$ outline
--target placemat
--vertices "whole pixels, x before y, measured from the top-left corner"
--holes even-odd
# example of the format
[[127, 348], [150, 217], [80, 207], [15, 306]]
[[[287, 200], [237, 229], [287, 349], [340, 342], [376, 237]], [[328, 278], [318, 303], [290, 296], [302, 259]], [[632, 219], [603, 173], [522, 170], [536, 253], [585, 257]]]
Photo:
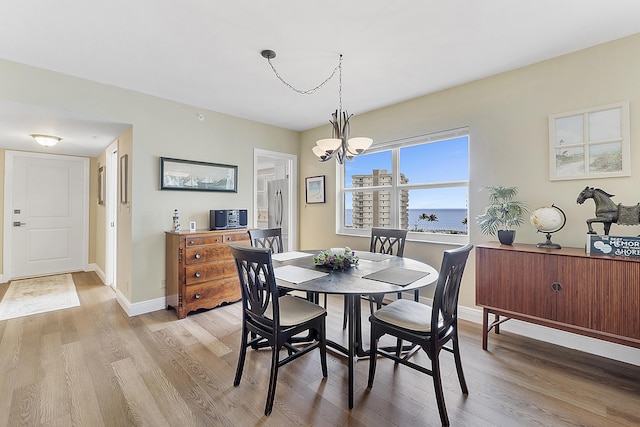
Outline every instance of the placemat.
[[285, 252], [272, 254], [272, 259], [276, 261], [285, 261], [300, 258], [313, 256], [313, 254], [309, 253], [302, 252], [296, 251], [287, 251], [289, 252]]
[[391, 267], [363, 276], [364, 278], [389, 283], [401, 286], [406, 286], [429, 274], [428, 272], [407, 269], [400, 267]]
[[375, 253], [363, 251], [356, 251], [356, 255], [361, 259], [370, 261], [374, 261], [376, 262], [389, 259], [393, 257], [392, 255], [380, 253]]
[[276, 278], [282, 280], [295, 284], [301, 283], [315, 279], [324, 276], [328, 275], [328, 273], [320, 271], [289, 265], [280, 267], [274, 268], [274, 273]]

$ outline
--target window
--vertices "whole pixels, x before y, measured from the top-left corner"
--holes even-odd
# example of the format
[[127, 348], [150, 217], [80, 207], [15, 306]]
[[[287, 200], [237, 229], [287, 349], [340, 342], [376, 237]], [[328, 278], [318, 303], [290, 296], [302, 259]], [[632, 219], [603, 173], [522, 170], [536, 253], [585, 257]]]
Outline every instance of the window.
[[340, 215], [338, 233], [356, 235], [369, 235], [372, 227], [398, 228], [407, 229], [411, 240], [463, 243], [468, 241], [467, 221], [468, 217], [467, 200], [469, 175], [468, 128], [410, 138], [374, 146], [365, 154], [355, 157], [353, 161], [338, 166], [339, 176], [338, 203]]

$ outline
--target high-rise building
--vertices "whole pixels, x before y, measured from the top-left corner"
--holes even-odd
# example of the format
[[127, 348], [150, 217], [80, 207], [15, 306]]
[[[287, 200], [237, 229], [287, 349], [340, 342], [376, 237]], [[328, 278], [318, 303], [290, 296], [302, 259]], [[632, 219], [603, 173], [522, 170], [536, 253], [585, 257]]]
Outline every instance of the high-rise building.
[[[375, 190], [373, 191], [358, 191], [352, 193], [352, 227], [357, 228], [384, 227], [388, 228], [392, 227], [391, 218], [392, 209], [391, 198], [391, 192], [386, 190]], [[353, 188], [380, 186], [392, 186], [392, 175], [385, 169], [373, 169], [372, 174], [352, 175], [352, 184]], [[400, 227], [404, 229], [408, 228], [408, 216], [409, 197], [408, 190], [403, 190], [399, 191], [400, 199], [399, 203], [400, 207]], [[400, 177], [400, 184], [408, 183], [408, 179], [401, 172]]]

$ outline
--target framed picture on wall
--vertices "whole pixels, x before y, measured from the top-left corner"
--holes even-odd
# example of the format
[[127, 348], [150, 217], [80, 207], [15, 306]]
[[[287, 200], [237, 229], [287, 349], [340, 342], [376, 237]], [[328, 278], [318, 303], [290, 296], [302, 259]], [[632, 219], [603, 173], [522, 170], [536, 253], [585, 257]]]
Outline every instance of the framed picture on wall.
[[305, 178], [306, 199], [306, 203], [310, 204], [315, 203], [326, 203], [325, 194], [325, 176], [323, 175], [321, 176], [309, 177]]
[[237, 166], [196, 161], [184, 160], [160, 157], [160, 190], [167, 190], [211, 191], [226, 192], [237, 192], [238, 184], [238, 168]]
[[98, 204], [100, 205], [104, 205], [105, 203], [106, 181], [105, 180], [105, 167], [101, 165], [98, 169]]
[[120, 201], [122, 205], [128, 203], [128, 155], [126, 154], [120, 157]]
[[549, 115], [549, 148], [550, 180], [567, 180], [618, 177], [630, 176], [630, 144], [629, 101], [620, 103], [602, 106], [564, 113]]

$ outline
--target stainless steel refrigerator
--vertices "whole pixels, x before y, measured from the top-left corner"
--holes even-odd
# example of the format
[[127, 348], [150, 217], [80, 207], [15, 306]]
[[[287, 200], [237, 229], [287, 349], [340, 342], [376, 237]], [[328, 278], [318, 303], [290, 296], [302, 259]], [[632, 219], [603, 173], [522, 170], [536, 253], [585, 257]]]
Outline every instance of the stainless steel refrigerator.
[[268, 191], [268, 228], [281, 228], [282, 232], [283, 247], [285, 251], [289, 250], [288, 240], [289, 224], [288, 212], [289, 210], [289, 188], [288, 179], [271, 180], [267, 183]]

